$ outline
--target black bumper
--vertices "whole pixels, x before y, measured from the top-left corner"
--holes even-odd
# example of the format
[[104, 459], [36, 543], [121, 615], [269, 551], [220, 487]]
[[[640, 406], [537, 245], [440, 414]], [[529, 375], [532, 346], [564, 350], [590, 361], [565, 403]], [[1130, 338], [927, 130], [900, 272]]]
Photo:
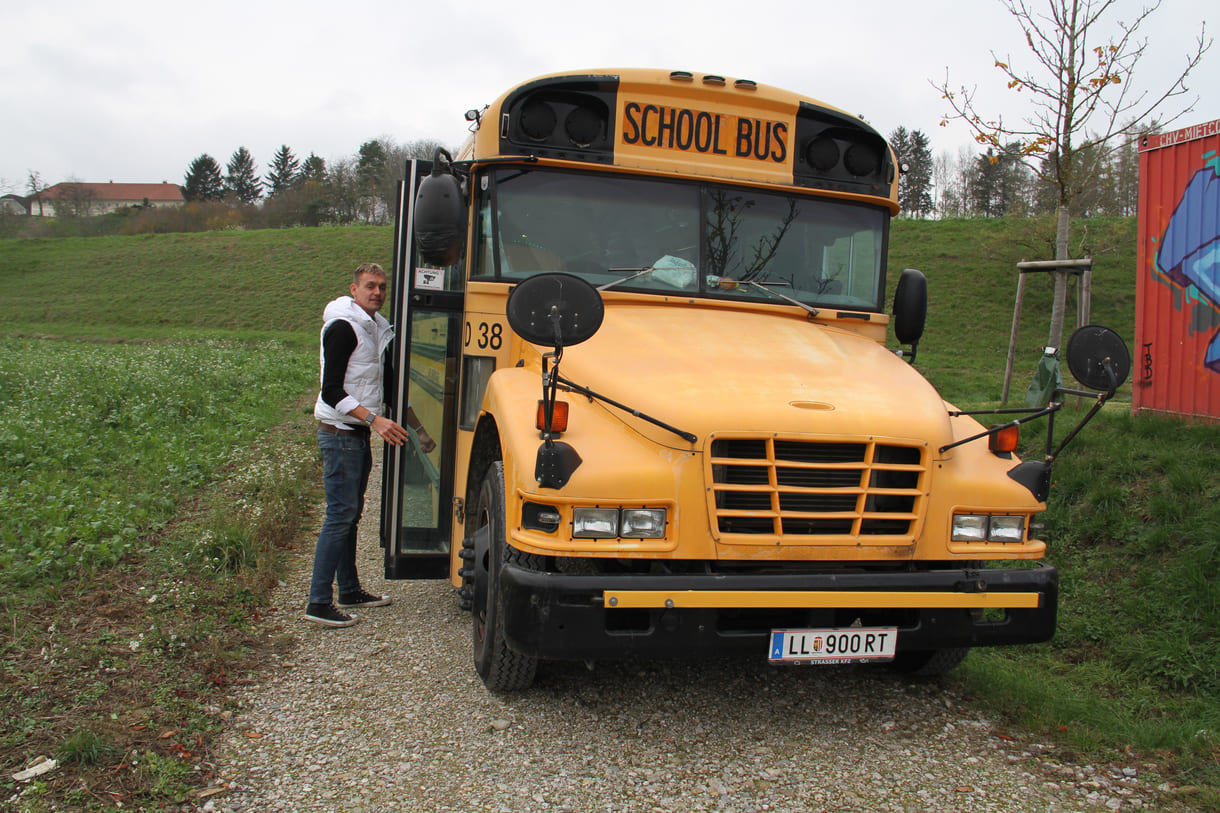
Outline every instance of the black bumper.
[[[506, 563], [500, 574], [506, 641], [513, 650], [547, 659], [698, 656], [726, 652], [754, 652], [764, 658], [771, 629], [846, 627], [858, 620], [863, 626], [897, 626], [899, 651], [1023, 644], [1049, 640], [1054, 634], [1057, 612], [1058, 572], [1049, 565], [1015, 569], [951, 569], [918, 571], [665, 575], [578, 575], [533, 571]], [[999, 611], [928, 607], [807, 609], [719, 609], [697, 608], [615, 609], [603, 605], [604, 590], [829, 591], [993, 593], [1039, 593], [1038, 607]]]

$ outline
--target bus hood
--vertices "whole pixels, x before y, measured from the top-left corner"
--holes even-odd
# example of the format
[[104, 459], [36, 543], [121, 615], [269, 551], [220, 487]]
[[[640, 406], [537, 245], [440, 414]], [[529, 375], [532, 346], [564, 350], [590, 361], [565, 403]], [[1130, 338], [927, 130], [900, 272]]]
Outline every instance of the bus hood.
[[[918, 440], [936, 448], [952, 440], [945, 403], [928, 382], [901, 358], [872, 340], [849, 331], [770, 309], [757, 311], [676, 303], [671, 300], [663, 306], [608, 302], [602, 329], [585, 343], [565, 350], [561, 366], [562, 377], [705, 440], [711, 433], [765, 433], [882, 436]], [[620, 412], [643, 433], [669, 445], [675, 436]]]

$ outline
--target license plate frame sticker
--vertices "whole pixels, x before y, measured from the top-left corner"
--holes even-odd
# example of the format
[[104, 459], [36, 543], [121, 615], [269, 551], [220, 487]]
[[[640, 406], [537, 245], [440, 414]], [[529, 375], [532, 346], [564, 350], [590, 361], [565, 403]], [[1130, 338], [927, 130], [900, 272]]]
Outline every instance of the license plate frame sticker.
[[768, 661], [774, 664], [787, 664], [836, 665], [856, 663], [876, 663], [892, 661], [895, 656], [898, 633], [896, 627], [873, 628], [851, 627], [816, 629], [777, 629], [771, 631]]

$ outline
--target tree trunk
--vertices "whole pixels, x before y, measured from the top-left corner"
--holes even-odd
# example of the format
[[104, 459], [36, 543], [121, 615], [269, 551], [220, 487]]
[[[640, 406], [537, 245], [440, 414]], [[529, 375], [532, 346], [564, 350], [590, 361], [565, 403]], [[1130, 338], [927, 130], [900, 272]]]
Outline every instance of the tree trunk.
[[[1067, 271], [1058, 269], [1053, 272], [1055, 276], [1055, 287], [1050, 331], [1047, 346], [1059, 349], [1061, 344], [1064, 318], [1067, 283]], [[1067, 205], [1060, 203], [1057, 209], [1056, 260], [1068, 260], [1070, 213]]]

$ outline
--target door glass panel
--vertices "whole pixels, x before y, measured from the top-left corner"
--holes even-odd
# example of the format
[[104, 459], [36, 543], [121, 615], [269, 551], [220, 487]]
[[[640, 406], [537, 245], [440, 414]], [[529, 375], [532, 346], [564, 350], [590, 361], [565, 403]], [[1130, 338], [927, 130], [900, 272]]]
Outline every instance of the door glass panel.
[[447, 460], [444, 445], [452, 434], [447, 424], [453, 414], [455, 357], [451, 349], [461, 314], [420, 309], [412, 311], [410, 323], [409, 388], [410, 407], [437, 446], [429, 452], [422, 451], [418, 435], [412, 432], [409, 444], [403, 447], [400, 457], [401, 475], [400, 483], [401, 525], [403, 532], [399, 534], [399, 553], [445, 553], [449, 548], [448, 484], [443, 460]]

